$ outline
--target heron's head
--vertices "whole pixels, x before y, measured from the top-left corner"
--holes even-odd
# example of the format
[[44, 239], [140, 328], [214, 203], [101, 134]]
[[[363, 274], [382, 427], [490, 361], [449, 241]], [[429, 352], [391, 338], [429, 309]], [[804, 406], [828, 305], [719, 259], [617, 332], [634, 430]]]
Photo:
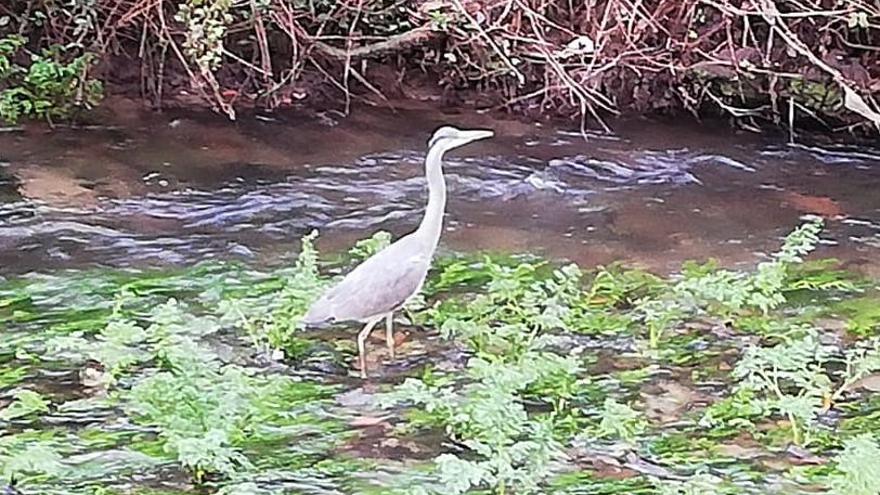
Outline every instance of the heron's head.
[[428, 144], [429, 149], [438, 148], [447, 151], [477, 140], [488, 138], [494, 135], [493, 131], [489, 130], [463, 130], [450, 126], [443, 126], [434, 133]]

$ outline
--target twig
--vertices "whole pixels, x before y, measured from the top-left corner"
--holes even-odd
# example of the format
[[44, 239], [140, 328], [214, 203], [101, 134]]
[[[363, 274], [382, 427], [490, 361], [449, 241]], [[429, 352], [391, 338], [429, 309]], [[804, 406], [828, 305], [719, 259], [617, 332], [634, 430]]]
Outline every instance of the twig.
[[880, 113], [870, 107], [864, 100], [853, 88], [840, 71], [830, 66], [813, 53], [783, 21], [773, 0], [760, 0], [764, 18], [788, 45], [806, 58], [817, 67], [829, 74], [842, 89], [844, 93], [844, 103], [847, 108], [872, 122], [880, 131]]
[[351, 47], [353, 42], [351, 37], [360, 19], [361, 8], [363, 0], [358, 0], [358, 8], [356, 11], [354, 20], [351, 23], [348, 31], [349, 39], [346, 44], [346, 52], [345, 63], [343, 73], [343, 85], [345, 89], [345, 108], [344, 112], [347, 116], [350, 112], [351, 99], [349, 85], [349, 79], [351, 72]]
[[435, 38], [439, 33], [426, 26], [422, 26], [398, 35], [392, 36], [383, 41], [353, 48], [349, 50], [338, 48], [319, 41], [315, 37], [310, 40], [315, 50], [325, 56], [339, 60], [354, 60], [369, 57], [376, 57], [400, 51], [413, 45], [420, 44]]
[[524, 84], [526, 79], [524, 74], [516, 67], [504, 52], [495, 42], [492, 38], [483, 28], [478, 21], [471, 16], [462, 4], [460, 0], [452, 0], [458, 11], [477, 31], [486, 41], [497, 55], [499, 56], [511, 72], [516, 76], [517, 80], [520, 85]]
[[257, 6], [255, 0], [251, 0], [251, 8], [254, 21], [254, 29], [260, 53], [261, 67], [260, 73], [263, 75], [264, 82], [270, 81], [273, 77], [272, 64], [265, 27], [262, 15]]

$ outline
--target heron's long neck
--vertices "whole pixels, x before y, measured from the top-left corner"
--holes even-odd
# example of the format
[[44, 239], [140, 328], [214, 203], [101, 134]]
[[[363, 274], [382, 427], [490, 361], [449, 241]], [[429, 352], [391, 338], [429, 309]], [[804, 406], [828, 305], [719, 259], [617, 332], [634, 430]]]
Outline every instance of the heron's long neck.
[[417, 231], [422, 238], [433, 246], [437, 245], [441, 234], [446, 200], [446, 185], [443, 176], [441, 164], [444, 150], [435, 148], [430, 150], [426, 159], [426, 172], [429, 194], [425, 215]]

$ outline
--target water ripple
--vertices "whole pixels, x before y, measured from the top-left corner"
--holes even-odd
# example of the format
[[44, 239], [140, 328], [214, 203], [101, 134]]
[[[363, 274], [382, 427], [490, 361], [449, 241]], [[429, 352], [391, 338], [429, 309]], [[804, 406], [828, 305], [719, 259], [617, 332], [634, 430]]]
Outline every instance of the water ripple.
[[[264, 244], [292, 241], [314, 228], [365, 231], [415, 225], [424, 206], [426, 195], [422, 151], [403, 150], [365, 155], [346, 163], [332, 163], [300, 168], [295, 175], [272, 181], [239, 178], [213, 190], [188, 189], [113, 200], [103, 200], [92, 206], [65, 208], [17, 199], [0, 204], [0, 262], [25, 252], [31, 260], [88, 261], [127, 267], [141, 262], [186, 263], [207, 257], [228, 256], [253, 258]], [[654, 150], [607, 138], [585, 145], [576, 134], [556, 133], [552, 146], [542, 142], [539, 150], [525, 142], [526, 149], [552, 154], [544, 157], [488, 155], [474, 157], [448, 156], [443, 163], [452, 202], [472, 204], [482, 211], [503, 211], [523, 201], [561, 201], [583, 215], [608, 209], [606, 195], [637, 188], [681, 188], [703, 184], [699, 176], [714, 174], [716, 168], [747, 177], [775, 164], [801, 160], [804, 154], [815, 155], [820, 162], [880, 160], [871, 151], [854, 154], [846, 150], [769, 146], [746, 149], [730, 148], [732, 155], [712, 150], [697, 150], [685, 147]], [[874, 231], [860, 233], [859, 242], [873, 243]], [[776, 181], [753, 179], [758, 189]], [[452, 208], [450, 222], [460, 220]]]

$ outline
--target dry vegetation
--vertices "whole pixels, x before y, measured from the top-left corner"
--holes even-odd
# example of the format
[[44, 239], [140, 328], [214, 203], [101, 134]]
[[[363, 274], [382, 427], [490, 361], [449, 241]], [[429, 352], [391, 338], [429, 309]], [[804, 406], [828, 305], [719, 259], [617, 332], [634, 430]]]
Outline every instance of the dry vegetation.
[[354, 98], [375, 102], [399, 96], [400, 87], [429, 84], [442, 86], [447, 96], [520, 113], [587, 117], [597, 124], [618, 113], [689, 112], [697, 116], [726, 115], [745, 126], [819, 124], [833, 128], [865, 131], [880, 126], [880, 3], [868, 0], [418, 0], [13, 0], [0, 7], [0, 38], [17, 33], [27, 37], [32, 51], [54, 44], [65, 46], [70, 54], [94, 53], [99, 63], [89, 66], [92, 73], [115, 88], [137, 87], [152, 104], [160, 105], [188, 90], [232, 118], [242, 105], [277, 107], [302, 99], [334, 103], [347, 111]]

